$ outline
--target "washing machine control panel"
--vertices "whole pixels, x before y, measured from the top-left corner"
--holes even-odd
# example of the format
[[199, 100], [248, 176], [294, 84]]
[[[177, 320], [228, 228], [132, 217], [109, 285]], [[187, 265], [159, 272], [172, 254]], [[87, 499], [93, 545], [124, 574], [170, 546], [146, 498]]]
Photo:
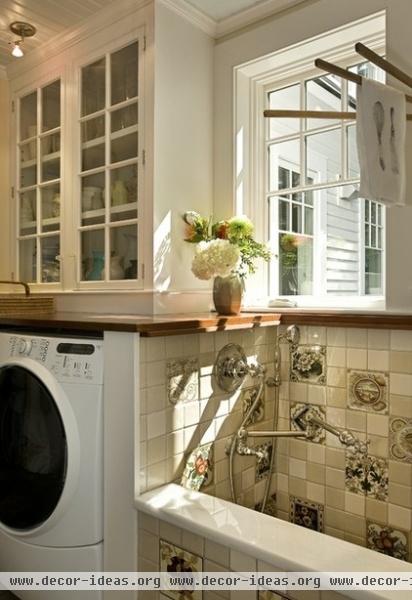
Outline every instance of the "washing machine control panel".
[[103, 357], [103, 342], [99, 340], [82, 340], [62, 338], [48, 338], [24, 336], [10, 336], [9, 343], [9, 353], [11, 357], [30, 357], [47, 367], [59, 381], [74, 382], [102, 383]]

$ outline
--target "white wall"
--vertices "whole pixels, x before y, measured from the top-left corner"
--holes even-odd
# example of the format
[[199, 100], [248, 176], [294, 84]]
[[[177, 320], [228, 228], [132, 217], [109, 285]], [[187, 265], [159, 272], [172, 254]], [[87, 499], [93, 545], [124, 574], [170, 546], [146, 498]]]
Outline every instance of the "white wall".
[[10, 279], [11, 274], [10, 271], [10, 216], [9, 203], [10, 192], [9, 171], [9, 85], [7, 79], [0, 79], [0, 176], [0, 279]]
[[[383, 9], [387, 9], [387, 58], [408, 73], [412, 73], [412, 37], [409, 32], [412, 19], [412, 2], [408, 0], [355, 0], [319, 0], [279, 15], [241, 33], [218, 41], [215, 52], [215, 95], [214, 184], [215, 214], [219, 217], [226, 217], [233, 213], [233, 67], [335, 28]], [[412, 270], [406, 271], [401, 267], [412, 253], [412, 208], [393, 208], [387, 211], [387, 307], [391, 309], [412, 309]], [[412, 163], [412, 130], [409, 124], [407, 140], [407, 166]], [[407, 196], [412, 201], [412, 174], [408, 177]]]
[[207, 216], [212, 213], [213, 189], [213, 40], [200, 30], [158, 2], [155, 11], [155, 108], [154, 125], [155, 129], [154, 154], [154, 257], [155, 268], [154, 287], [159, 290], [183, 290], [198, 289], [205, 286], [191, 274], [190, 266], [194, 248], [191, 244], [182, 244], [184, 228], [181, 216], [187, 210], [196, 210]]

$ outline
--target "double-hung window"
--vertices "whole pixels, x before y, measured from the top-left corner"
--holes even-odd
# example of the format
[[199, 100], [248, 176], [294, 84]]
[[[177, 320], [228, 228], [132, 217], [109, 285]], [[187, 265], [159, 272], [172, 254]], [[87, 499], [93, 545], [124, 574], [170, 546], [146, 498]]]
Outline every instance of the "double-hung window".
[[[379, 203], [359, 197], [359, 166], [356, 145], [356, 125], [355, 120], [271, 118], [264, 121], [264, 165], [259, 165], [266, 173], [265, 199], [268, 213], [269, 239], [273, 258], [270, 264], [268, 280], [268, 296], [317, 297], [383, 295], [384, 289], [383, 255], [384, 249], [384, 207]], [[272, 109], [301, 109], [335, 111], [356, 111], [356, 85], [334, 75], [314, 76], [309, 70], [291, 79], [271, 82], [262, 87], [264, 107]], [[382, 72], [370, 63], [348, 64], [351, 71], [373, 79], [382, 79]]]

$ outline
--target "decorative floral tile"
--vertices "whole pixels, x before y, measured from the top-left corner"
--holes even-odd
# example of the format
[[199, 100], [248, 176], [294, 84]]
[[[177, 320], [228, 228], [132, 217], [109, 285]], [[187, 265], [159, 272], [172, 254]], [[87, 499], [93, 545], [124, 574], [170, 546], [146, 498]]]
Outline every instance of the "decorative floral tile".
[[389, 433], [389, 446], [390, 458], [403, 462], [412, 463], [412, 419], [397, 417], [395, 417], [390, 420]]
[[382, 414], [388, 414], [388, 373], [353, 370], [348, 370], [348, 402], [349, 408]]
[[367, 547], [370, 549], [398, 559], [407, 561], [408, 559], [409, 538], [408, 533], [392, 528], [392, 527], [372, 522], [367, 522]]
[[316, 503], [310, 502], [306, 500], [291, 496], [290, 499], [290, 522], [315, 531], [323, 532], [324, 506]]
[[[290, 410], [290, 423], [291, 429], [297, 431], [306, 429], [305, 424], [305, 413], [306, 415], [308, 405], [303, 403], [292, 403]], [[310, 440], [312, 443], [325, 444], [326, 436], [326, 432], [323, 428], [309, 425], [309, 427], [312, 433]], [[325, 420], [326, 416], [326, 412], [324, 407], [315, 405], [310, 405], [310, 412], [322, 420]], [[300, 421], [303, 425], [299, 425]]]
[[255, 450], [261, 453], [261, 456], [257, 455], [256, 458], [255, 477], [255, 481], [257, 482], [268, 476], [270, 473], [270, 466], [273, 447], [272, 441], [255, 446]]
[[167, 376], [167, 389], [169, 402], [175, 404], [180, 401], [192, 401], [198, 399], [199, 395], [199, 364], [198, 359], [185, 359], [181, 360], [175, 360], [168, 362], [166, 366]]
[[[241, 396], [241, 401], [243, 413], [244, 418], [246, 416], [252, 405], [255, 401], [260, 388], [258, 384], [257, 386], [246, 388], [242, 391]], [[264, 393], [262, 393], [260, 398], [257, 404], [246, 425], [256, 424], [264, 419], [265, 408], [265, 404]]]
[[291, 353], [291, 363], [290, 380], [294, 382], [302, 382], [325, 385], [326, 383], [326, 346], [316, 345], [300, 345], [293, 347]]
[[[276, 517], [277, 506], [276, 503], [276, 494], [272, 494], [272, 495], [268, 497], [265, 508], [264, 513], [270, 516]], [[254, 510], [258, 512], [261, 512], [262, 502], [260, 502], [255, 505]]]
[[[203, 559], [196, 555], [168, 542], [163, 540], [159, 540], [160, 552], [160, 572], [196, 573], [203, 571]], [[164, 590], [163, 593], [174, 600], [202, 600], [202, 591], [196, 590]]]
[[205, 487], [213, 481], [213, 443], [208, 443], [195, 448], [189, 456], [186, 463], [181, 482], [181, 485], [187, 489], [198, 491], [203, 487]]
[[363, 495], [383, 501], [386, 501], [388, 496], [388, 461], [382, 458], [371, 456], [364, 457], [349, 450], [346, 455], [345, 483], [347, 491]]

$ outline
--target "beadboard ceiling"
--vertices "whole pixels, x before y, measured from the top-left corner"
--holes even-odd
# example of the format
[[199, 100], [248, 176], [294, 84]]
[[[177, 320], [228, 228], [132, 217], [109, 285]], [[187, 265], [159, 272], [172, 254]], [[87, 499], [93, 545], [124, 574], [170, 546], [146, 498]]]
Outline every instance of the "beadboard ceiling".
[[25, 21], [34, 25], [38, 29], [35, 37], [25, 40], [24, 47], [28, 50], [40, 46], [49, 39], [76, 25], [108, 4], [112, 4], [114, 0], [0, 0], [0, 65], [5, 66], [15, 59], [11, 55], [11, 48], [8, 43], [16, 38], [9, 30], [9, 24], [15, 21]]
[[[109, 5], [116, 5], [116, 0], [0, 0], [0, 77], [5, 67], [17, 59], [11, 56], [11, 47], [9, 43], [16, 39], [15, 35], [10, 32], [9, 25], [14, 21], [25, 21], [34, 25], [37, 29], [36, 36], [26, 39], [22, 48], [28, 52], [32, 49], [39, 47], [50, 39], [62, 34], [67, 30], [74, 27], [95, 13]], [[184, 14], [211, 35], [217, 37], [229, 33], [269, 15], [274, 14], [292, 6], [306, 2], [308, 0], [161, 0], [167, 5], [176, 7], [177, 11]]]
[[208, 16], [218, 22], [228, 17], [232, 16], [257, 5], [266, 3], [266, 0], [185, 0], [190, 4], [195, 7]]

